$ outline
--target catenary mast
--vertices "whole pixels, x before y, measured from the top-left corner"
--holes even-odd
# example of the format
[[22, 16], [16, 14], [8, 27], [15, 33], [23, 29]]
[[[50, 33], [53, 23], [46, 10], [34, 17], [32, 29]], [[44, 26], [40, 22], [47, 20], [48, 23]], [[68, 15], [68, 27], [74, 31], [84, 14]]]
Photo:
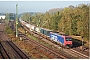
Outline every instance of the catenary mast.
[[16, 37], [18, 37], [18, 4], [16, 4]]

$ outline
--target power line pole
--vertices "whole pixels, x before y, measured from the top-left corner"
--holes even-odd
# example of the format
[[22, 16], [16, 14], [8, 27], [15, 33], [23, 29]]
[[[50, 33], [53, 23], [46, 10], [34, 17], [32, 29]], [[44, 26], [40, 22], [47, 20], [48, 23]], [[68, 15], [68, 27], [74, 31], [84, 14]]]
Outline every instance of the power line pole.
[[40, 30], [40, 18], [39, 20], [39, 32]]
[[18, 37], [18, 4], [16, 4], [16, 37]]
[[29, 24], [31, 21], [31, 17], [29, 17], [28, 21], [29, 19]]
[[9, 15], [8, 10], [7, 8], [6, 15], [6, 25], [8, 25], [9, 21]]

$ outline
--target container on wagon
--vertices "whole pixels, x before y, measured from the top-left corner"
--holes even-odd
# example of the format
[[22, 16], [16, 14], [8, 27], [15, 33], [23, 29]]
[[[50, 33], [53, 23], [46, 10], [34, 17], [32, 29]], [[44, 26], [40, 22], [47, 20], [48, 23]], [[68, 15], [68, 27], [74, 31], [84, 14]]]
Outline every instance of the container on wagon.
[[46, 35], [49, 36], [50, 36], [50, 32], [51, 32], [53, 31], [48, 29], [42, 28], [40, 30], [41, 33]]
[[37, 26], [35, 29], [36, 32], [40, 32], [40, 30]]
[[44, 33], [44, 32], [43, 28], [40, 28], [40, 31], [43, 35]]
[[29, 28], [30, 28], [31, 25], [30, 24], [26, 24], [26, 27]]
[[35, 26], [33, 25], [32, 24], [30, 30], [33, 31], [35, 30]]

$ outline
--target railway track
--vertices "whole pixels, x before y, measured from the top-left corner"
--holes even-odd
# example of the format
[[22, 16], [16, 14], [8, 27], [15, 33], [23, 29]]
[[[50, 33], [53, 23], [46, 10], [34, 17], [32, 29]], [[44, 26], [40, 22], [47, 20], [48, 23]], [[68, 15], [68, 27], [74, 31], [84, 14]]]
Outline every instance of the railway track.
[[[74, 56], [79, 58], [88, 58], [88, 56], [86, 56], [84, 54], [80, 54], [79, 52], [77, 54], [75, 50], [65, 50], [65, 52], [63, 52], [63, 54], [60, 54], [60, 53], [58, 55], [55, 50], [51, 49], [47, 47], [47, 48], [46, 47], [42, 47], [42, 45], [39, 45], [40, 43], [37, 42], [33, 42], [35, 40], [29, 39], [29, 42], [28, 43], [34, 45], [35, 49], [37, 49], [40, 52], [48, 56], [49, 58], [63, 58], [63, 59], [66, 59], [66, 58], [71, 58], [71, 57], [66, 56], [67, 54], [64, 53], [67, 51], [67, 53], [70, 52], [70, 55], [74, 54]], [[44, 38], [50, 41], [50, 39], [44, 35], [39, 33], [39, 34], [35, 32], [31, 32], [26, 27], [24, 27], [26, 31], [27, 30], [31, 35], [34, 35], [35, 34], [37, 35], [37, 38], [40, 38], [41, 39]], [[28, 38], [27, 37], [23, 36], [26, 41]], [[53, 51], [49, 51], [49, 50], [53, 50]], [[52, 43], [53, 41], [51, 41]], [[55, 52], [53, 52], [54, 50]], [[77, 55], [77, 56], [75, 56], [75, 55]], [[56, 43], [55, 43], [56, 44]], [[75, 53], [76, 53], [76, 54]], [[59, 55], [60, 54], [60, 55]], [[83, 57], [82, 57], [83, 56]]]
[[29, 57], [20, 50], [12, 41], [1, 41], [1, 54], [4, 59], [29, 59]]
[[[73, 48], [72, 50], [71, 49], [66, 50], [66, 51], [64, 50], [66, 52], [67, 51], [67, 52], [70, 52], [71, 51], [70, 55], [77, 57], [77, 58], [83, 58], [84, 59], [84, 58], [89, 58], [89, 53], [85, 51], [83, 51], [81, 52], [81, 50], [79, 48]], [[40, 38], [41, 40], [43, 38], [47, 39], [48, 41], [51, 41], [53, 43], [53, 41], [50, 40], [48, 37], [45, 36], [46, 35], [40, 34], [40, 33], [30, 32], [26, 27], [24, 27], [26, 31], [27, 30], [31, 35], [34, 35], [34, 34], [38, 35], [37, 38]], [[70, 56], [69, 58], [71, 58]], [[38, 37], [38, 36], [40, 36]], [[56, 44], [55, 42], [54, 42]], [[57, 45], [58, 46], [58, 45]], [[69, 50], [70, 50], [70, 51]], [[77, 53], [76, 53], [77, 52]], [[74, 54], [74, 55], [73, 54]], [[75, 55], [76, 55], [76, 56]]]
[[90, 57], [77, 51], [72, 49], [69, 50], [72, 51], [72, 52], [77, 54], [79, 58], [88, 59]]
[[78, 48], [72, 48], [72, 49], [81, 53], [87, 56], [89, 56], [89, 49], [84, 48], [86, 49], [84, 50], [83, 48], [83, 50], [79, 48], [81, 47], [76, 47]]
[[[69, 54], [73, 55], [74, 56], [79, 58], [80, 59], [89, 59], [89, 56], [81, 53], [73, 49], [62, 49]], [[70, 53], [68, 53], [68, 52], [69, 52]]]
[[5, 24], [3, 22], [0, 26], [0, 55], [2, 59], [29, 59], [29, 57], [24, 53], [15, 45], [4, 31], [5, 29]]
[[47, 47], [43, 45], [38, 42], [37, 42], [34, 40], [29, 38], [25, 35], [21, 33], [20, 34], [19, 36], [21, 37], [25, 37], [23, 38], [27, 40], [25, 41], [28, 41], [28, 44], [30, 44], [34, 46], [36, 50], [37, 50], [41, 53], [42, 53], [48, 57], [51, 58], [57, 58], [64, 59], [68, 59], [68, 57], [66, 56], [64, 56], [58, 52], [57, 52], [54, 50]]

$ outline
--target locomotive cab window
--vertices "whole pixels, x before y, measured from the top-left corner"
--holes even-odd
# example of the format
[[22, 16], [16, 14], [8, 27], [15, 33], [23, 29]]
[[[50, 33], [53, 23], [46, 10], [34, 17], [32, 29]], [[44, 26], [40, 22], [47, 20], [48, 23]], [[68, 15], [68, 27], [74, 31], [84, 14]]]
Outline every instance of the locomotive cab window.
[[72, 38], [68, 37], [66, 37], [66, 41], [72, 41]]

